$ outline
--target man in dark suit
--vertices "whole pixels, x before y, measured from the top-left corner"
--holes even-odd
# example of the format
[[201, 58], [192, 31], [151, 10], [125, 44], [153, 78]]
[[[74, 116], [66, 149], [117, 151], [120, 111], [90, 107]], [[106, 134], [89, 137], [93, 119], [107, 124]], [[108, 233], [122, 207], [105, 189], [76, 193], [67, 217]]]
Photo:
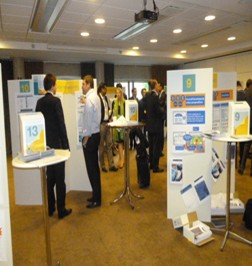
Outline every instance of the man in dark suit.
[[[51, 74], [47, 74], [44, 79], [44, 88], [46, 92], [45, 96], [38, 100], [36, 107], [36, 112], [41, 112], [44, 116], [45, 120], [46, 136], [46, 141], [47, 145], [51, 148], [58, 149], [69, 149], [69, 145], [66, 128], [65, 124], [63, 111], [60, 99], [54, 96], [56, 93], [56, 77]], [[66, 189], [65, 180], [65, 162], [63, 162], [47, 167], [47, 182], [48, 200], [48, 204], [49, 216], [52, 216], [55, 210], [55, 203], [57, 204], [58, 218], [61, 219], [71, 214], [72, 209], [66, 209], [65, 206]], [[55, 202], [54, 188], [56, 184], [56, 197], [57, 201]]]
[[[130, 142], [130, 149], [133, 150], [131, 149], [136, 149], [136, 140], [135, 142], [136, 129], [132, 129], [132, 131], [131, 129], [129, 134]], [[128, 99], [131, 100], [136, 100], [139, 105], [139, 101], [137, 97], [137, 90], [136, 88], [132, 88], [131, 93], [132, 91], [132, 96]]]
[[163, 127], [163, 121], [164, 109], [160, 106], [158, 94], [158, 83], [155, 79], [149, 80], [149, 91], [144, 99], [144, 101], [146, 108], [146, 129], [148, 133], [149, 145], [149, 149], [150, 167], [153, 171], [155, 173], [163, 172], [164, 170], [159, 167], [159, 162], [161, 150], [161, 139]]

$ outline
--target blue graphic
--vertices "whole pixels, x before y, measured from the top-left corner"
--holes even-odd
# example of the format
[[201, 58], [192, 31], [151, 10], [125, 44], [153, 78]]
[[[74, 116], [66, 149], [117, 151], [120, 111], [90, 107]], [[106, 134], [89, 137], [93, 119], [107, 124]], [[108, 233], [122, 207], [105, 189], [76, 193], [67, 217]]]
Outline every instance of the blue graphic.
[[195, 92], [196, 88], [195, 83], [195, 74], [190, 74], [192, 75], [183, 75], [183, 92]]
[[187, 124], [205, 124], [205, 111], [188, 111], [187, 114]]
[[190, 95], [192, 96], [186, 96], [186, 107], [193, 106], [205, 106], [205, 96], [200, 96], [196, 95], [194, 96]]

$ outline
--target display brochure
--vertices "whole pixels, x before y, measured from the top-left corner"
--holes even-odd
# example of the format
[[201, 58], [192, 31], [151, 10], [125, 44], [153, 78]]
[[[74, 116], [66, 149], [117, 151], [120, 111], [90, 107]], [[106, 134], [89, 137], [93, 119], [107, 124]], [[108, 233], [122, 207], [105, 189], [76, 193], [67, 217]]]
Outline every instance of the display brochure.
[[181, 159], [171, 159], [170, 162], [170, 175], [169, 173], [170, 179], [170, 183], [173, 184], [182, 184], [183, 178], [183, 160]]
[[203, 176], [201, 176], [192, 183], [194, 184], [190, 184], [183, 188], [180, 192], [184, 202], [188, 211], [192, 211], [197, 209], [200, 204], [209, 198], [210, 194], [209, 190]]
[[138, 102], [135, 100], [126, 100], [125, 103], [125, 117], [128, 122], [130, 121], [134, 122], [138, 122]]
[[212, 148], [212, 166], [211, 175], [214, 181], [216, 182], [219, 178], [225, 167], [224, 164], [220, 159], [218, 154], [214, 148]]
[[43, 152], [46, 151], [46, 146], [45, 127], [45, 123], [43, 114], [40, 112], [36, 112], [32, 113], [20, 113], [19, 116], [19, 126], [21, 150], [21, 154], [23, 155], [27, 155], [39, 152]]

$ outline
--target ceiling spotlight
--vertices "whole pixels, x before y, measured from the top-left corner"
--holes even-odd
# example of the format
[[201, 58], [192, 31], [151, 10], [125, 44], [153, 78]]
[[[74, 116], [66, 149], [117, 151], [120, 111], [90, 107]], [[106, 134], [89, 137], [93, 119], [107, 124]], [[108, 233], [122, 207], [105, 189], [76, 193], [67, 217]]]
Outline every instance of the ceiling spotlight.
[[184, 54], [188, 52], [186, 50], [182, 50], [181, 49], [180, 53]]
[[182, 32], [182, 29], [175, 29], [174, 28], [173, 33], [177, 34]]
[[227, 39], [228, 41], [232, 41], [236, 39], [236, 37], [234, 36], [229, 37]]
[[98, 24], [104, 24], [105, 22], [106, 21], [102, 18], [97, 18], [96, 20], [95, 18], [95, 23]]
[[150, 42], [153, 43], [157, 43], [159, 41], [156, 39], [151, 39]]
[[90, 34], [87, 32], [81, 32], [80, 35], [84, 37], [88, 37]]
[[132, 47], [133, 50], [139, 50], [139, 47], [137, 46]]
[[216, 17], [213, 15], [209, 15], [205, 17], [205, 21], [211, 21], [215, 19]]
[[203, 44], [202, 43], [201, 48], [207, 48], [208, 46], [208, 44]]

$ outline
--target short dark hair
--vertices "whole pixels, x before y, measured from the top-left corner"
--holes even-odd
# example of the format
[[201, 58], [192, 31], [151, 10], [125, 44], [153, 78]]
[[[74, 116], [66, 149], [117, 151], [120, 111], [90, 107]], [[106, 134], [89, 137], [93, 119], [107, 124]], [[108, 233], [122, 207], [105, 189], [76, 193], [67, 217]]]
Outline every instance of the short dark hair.
[[116, 86], [117, 88], [121, 88], [122, 89], [123, 88], [121, 83], [117, 83]]
[[54, 85], [55, 87], [56, 81], [56, 76], [52, 74], [46, 74], [46, 75], [43, 82], [44, 86], [44, 88], [46, 91], [50, 90]]
[[90, 87], [93, 88], [93, 79], [92, 75], [85, 75], [83, 78], [84, 81], [85, 79], [86, 84], [90, 84]]
[[135, 88], [136, 87], [132, 88], [131, 92], [132, 92], [133, 95], [134, 90], [138, 90]]
[[237, 86], [238, 86], [242, 87], [241, 81], [237, 80]]
[[157, 80], [153, 79], [151, 79], [151, 81], [150, 79], [148, 83], [149, 85], [149, 90], [151, 90], [155, 89], [156, 83], [157, 85]]
[[99, 94], [103, 88], [107, 87], [106, 86], [105, 82], [101, 82], [98, 87], [97, 92]]
[[252, 79], [248, 79], [246, 83], [246, 88], [250, 87], [252, 84]]

